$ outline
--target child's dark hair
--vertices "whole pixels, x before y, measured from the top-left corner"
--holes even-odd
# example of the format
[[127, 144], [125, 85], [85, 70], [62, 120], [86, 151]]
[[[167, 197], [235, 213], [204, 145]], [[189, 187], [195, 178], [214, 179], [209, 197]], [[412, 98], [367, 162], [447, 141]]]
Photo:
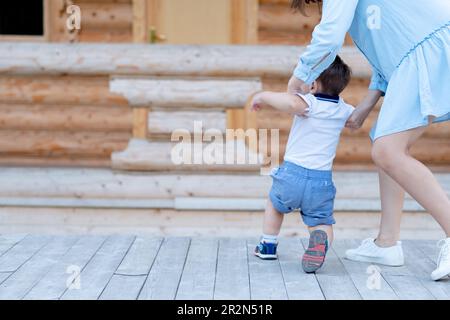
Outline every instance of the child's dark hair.
[[305, 9], [307, 4], [314, 3], [321, 4], [322, 2], [322, 0], [292, 0], [291, 4], [291, 8], [299, 11], [303, 14], [306, 15], [306, 13]]
[[351, 79], [352, 72], [350, 67], [338, 56], [337, 56], [334, 62], [321, 74], [317, 80], [319, 81], [322, 87], [322, 93], [334, 96], [340, 95], [348, 85]]

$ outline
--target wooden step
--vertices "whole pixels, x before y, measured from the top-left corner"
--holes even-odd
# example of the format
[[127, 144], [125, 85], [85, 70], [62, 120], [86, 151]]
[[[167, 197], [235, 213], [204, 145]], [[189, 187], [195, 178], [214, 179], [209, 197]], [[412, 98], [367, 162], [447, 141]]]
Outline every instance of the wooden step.
[[[45, 168], [13, 168], [1, 167], [0, 172], [2, 178], [0, 182], [0, 206], [92, 208], [127, 208], [156, 209], [161, 208], [194, 211], [210, 210], [215, 211], [262, 211], [271, 185], [271, 177], [255, 174], [218, 174], [134, 173], [115, 172], [105, 169]], [[373, 172], [335, 172], [334, 178], [337, 189], [336, 211], [379, 211], [380, 207], [377, 174]], [[435, 174], [440, 182], [450, 196], [450, 174]], [[405, 203], [405, 211], [423, 211], [421, 207], [408, 196]]]

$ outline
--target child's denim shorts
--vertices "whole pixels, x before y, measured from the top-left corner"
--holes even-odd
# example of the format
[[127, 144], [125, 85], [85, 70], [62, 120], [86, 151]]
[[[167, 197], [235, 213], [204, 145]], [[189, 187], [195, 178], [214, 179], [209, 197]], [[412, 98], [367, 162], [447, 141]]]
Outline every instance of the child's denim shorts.
[[270, 194], [270, 198], [276, 210], [283, 214], [287, 214], [295, 211], [300, 210], [304, 223], [311, 228], [320, 225], [334, 225], [336, 222], [333, 216], [334, 200], [336, 195], [336, 190], [332, 178], [332, 171], [328, 171], [310, 170], [289, 162], [285, 162], [281, 167], [275, 169], [272, 174], [273, 184]]

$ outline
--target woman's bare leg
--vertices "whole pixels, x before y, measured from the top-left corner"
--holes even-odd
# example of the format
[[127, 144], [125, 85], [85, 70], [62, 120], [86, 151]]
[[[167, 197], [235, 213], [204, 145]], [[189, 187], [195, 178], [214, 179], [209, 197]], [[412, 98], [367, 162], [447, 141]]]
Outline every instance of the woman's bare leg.
[[380, 228], [379, 234], [376, 241], [376, 244], [381, 247], [390, 247], [396, 245], [398, 240], [400, 239], [400, 231], [402, 214], [404, 202], [405, 192], [403, 188], [385, 172], [380, 167], [379, 172], [380, 191], [382, 212]]
[[373, 150], [373, 158], [376, 164], [394, 180], [428, 211], [433, 216], [443, 229], [449, 238], [450, 236], [450, 200], [446, 193], [428, 168], [409, 154], [409, 149], [420, 137], [427, 128], [419, 128], [380, 138], [374, 143]]

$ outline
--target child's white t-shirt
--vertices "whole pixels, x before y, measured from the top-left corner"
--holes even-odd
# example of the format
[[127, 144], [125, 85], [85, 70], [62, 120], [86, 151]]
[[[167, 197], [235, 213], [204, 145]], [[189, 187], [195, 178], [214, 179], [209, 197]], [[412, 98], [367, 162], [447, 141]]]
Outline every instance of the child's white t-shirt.
[[309, 106], [310, 110], [307, 117], [295, 116], [290, 134], [284, 160], [288, 161], [308, 169], [317, 170], [331, 170], [335, 159], [341, 133], [344, 128], [347, 121], [355, 109], [353, 106], [345, 103], [345, 101], [337, 96], [330, 96], [321, 94], [311, 95], [313, 94], [304, 95], [298, 94]]

